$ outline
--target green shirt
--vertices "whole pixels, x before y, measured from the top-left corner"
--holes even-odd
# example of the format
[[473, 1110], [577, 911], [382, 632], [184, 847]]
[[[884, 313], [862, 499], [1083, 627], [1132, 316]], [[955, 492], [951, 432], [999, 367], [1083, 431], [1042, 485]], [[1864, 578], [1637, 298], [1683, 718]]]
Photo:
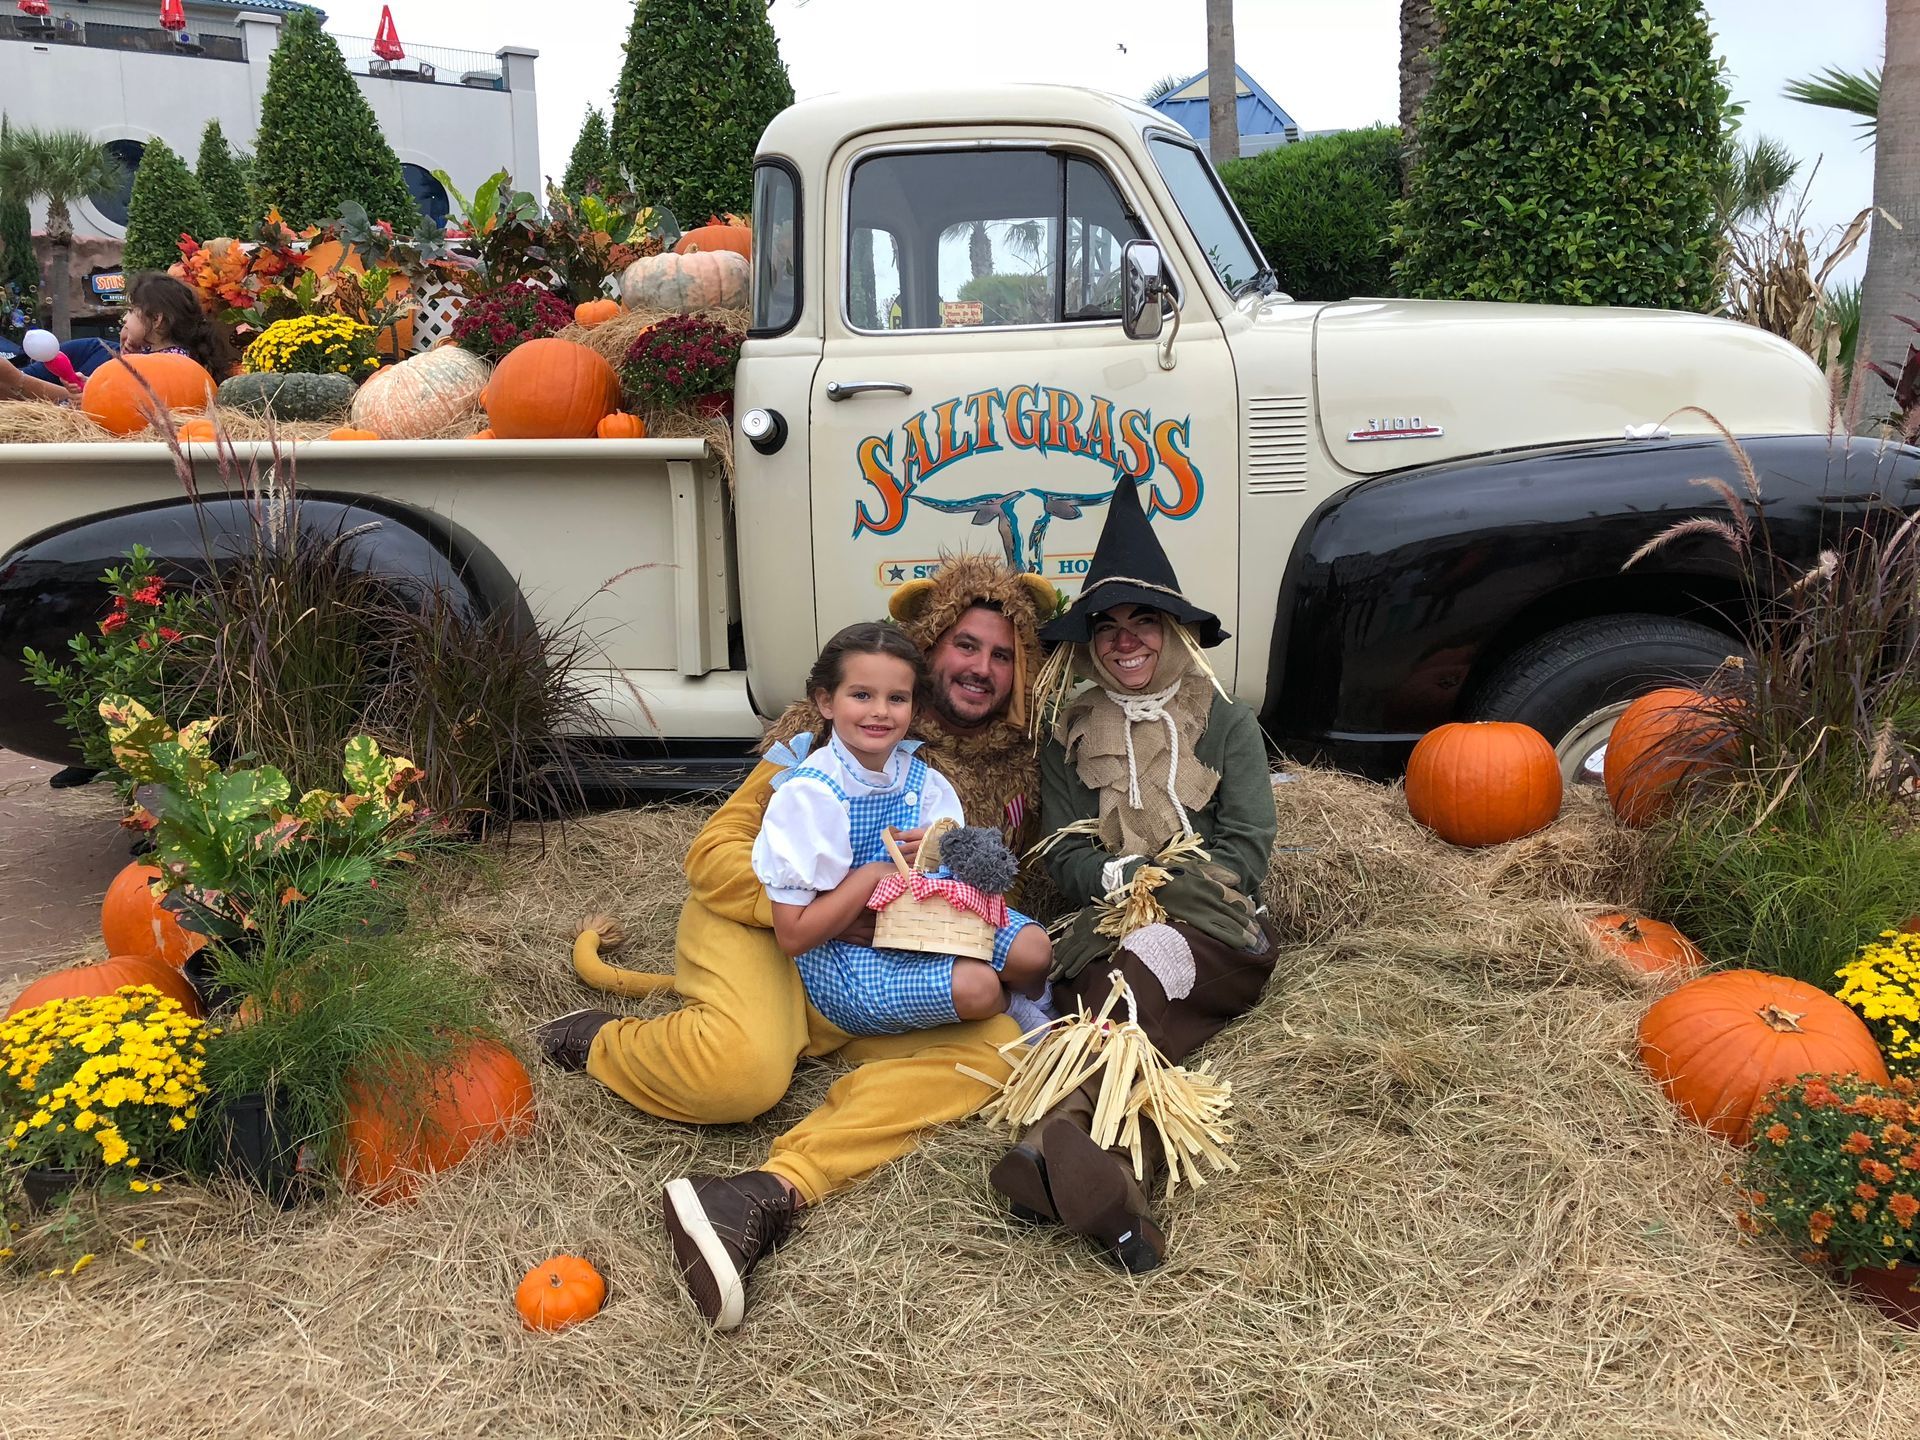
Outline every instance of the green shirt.
[[[1188, 817], [1215, 862], [1235, 871], [1242, 893], [1254, 897], [1263, 881], [1278, 830], [1269, 762], [1257, 718], [1250, 708], [1214, 695], [1205, 730], [1193, 750], [1198, 759], [1222, 777], [1209, 805]], [[1069, 763], [1064, 746], [1051, 736], [1041, 752], [1041, 833], [1047, 836], [1080, 819], [1098, 819], [1099, 799]], [[1046, 852], [1045, 865], [1058, 890], [1074, 907], [1084, 906], [1105, 895], [1101, 870], [1113, 858], [1092, 835], [1074, 834], [1061, 840]]]

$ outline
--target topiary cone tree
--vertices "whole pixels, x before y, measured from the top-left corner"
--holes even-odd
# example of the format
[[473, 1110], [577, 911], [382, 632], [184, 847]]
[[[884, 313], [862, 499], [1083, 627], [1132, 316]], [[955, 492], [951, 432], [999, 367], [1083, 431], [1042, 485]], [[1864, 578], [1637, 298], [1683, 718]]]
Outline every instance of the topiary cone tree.
[[416, 227], [420, 214], [403, 178], [399, 160], [386, 141], [370, 105], [348, 69], [337, 43], [322, 30], [318, 12], [301, 8], [288, 17], [270, 65], [253, 168], [255, 209], [275, 208], [295, 230], [338, 215], [345, 201], [358, 201], [372, 220], [385, 220], [408, 232]]
[[1395, 271], [1405, 294], [1423, 297], [1707, 310], [1717, 303], [1715, 197], [1724, 187], [1729, 161], [1722, 139], [1728, 97], [1701, 0], [1613, 0], [1605, 5], [1552, 0], [1434, 0], [1443, 39], [1433, 55], [1432, 84], [1419, 110], [1415, 163], [1393, 236], [1403, 255]]
[[180, 260], [179, 240], [183, 233], [202, 241], [220, 233], [222, 228], [193, 172], [164, 141], [156, 137], [148, 142], [135, 175], [129, 203], [123, 264], [127, 271], [163, 271]]
[[794, 95], [763, 0], [639, 0], [625, 47], [626, 60], [615, 92], [611, 135], [615, 162], [625, 169], [640, 197], [669, 205], [684, 228], [700, 225], [711, 215], [749, 210], [752, 157], [759, 138], [772, 117], [793, 103]]
[[196, 176], [211, 208], [221, 234], [244, 238], [253, 220], [248, 184], [243, 168], [228, 146], [220, 122], [215, 119], [208, 121], [203, 131], [196, 166]]
[[577, 197], [590, 192], [606, 195], [622, 192], [626, 187], [613, 151], [606, 117], [598, 107], [590, 107], [572, 151], [562, 183], [562, 190], [567, 196]]

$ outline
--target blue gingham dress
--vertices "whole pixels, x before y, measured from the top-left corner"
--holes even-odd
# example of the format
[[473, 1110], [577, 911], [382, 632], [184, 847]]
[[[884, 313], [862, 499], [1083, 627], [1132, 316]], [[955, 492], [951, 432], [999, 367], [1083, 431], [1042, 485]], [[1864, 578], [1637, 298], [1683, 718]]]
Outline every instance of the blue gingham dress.
[[[958, 1022], [952, 996], [954, 957], [861, 945], [835, 939], [795, 958], [811, 1004], [832, 1024], [849, 1035], [899, 1034]], [[919, 825], [929, 766], [911, 757], [905, 783], [884, 793], [851, 793], [819, 762], [801, 762], [778, 783], [825, 785], [847, 810], [853, 866], [889, 859], [881, 835], [884, 828], [911, 829]], [[1014, 937], [1032, 920], [1009, 909], [1008, 922], [996, 932], [991, 963], [996, 971], [1003, 969]]]

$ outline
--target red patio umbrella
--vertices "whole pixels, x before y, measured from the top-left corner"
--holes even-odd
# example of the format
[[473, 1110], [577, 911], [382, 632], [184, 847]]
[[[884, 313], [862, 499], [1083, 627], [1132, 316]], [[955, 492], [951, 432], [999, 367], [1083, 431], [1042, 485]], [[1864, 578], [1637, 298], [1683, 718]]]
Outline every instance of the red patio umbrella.
[[49, 0], [19, 0], [18, 8], [20, 12], [28, 16], [44, 18], [50, 14], [50, 7]]
[[404, 58], [406, 53], [400, 40], [389, 6], [383, 5], [382, 15], [372, 48], [375, 55], [390, 62]]
[[188, 27], [181, 0], [164, 0], [161, 6], [160, 21], [162, 28], [171, 32], [182, 32]]

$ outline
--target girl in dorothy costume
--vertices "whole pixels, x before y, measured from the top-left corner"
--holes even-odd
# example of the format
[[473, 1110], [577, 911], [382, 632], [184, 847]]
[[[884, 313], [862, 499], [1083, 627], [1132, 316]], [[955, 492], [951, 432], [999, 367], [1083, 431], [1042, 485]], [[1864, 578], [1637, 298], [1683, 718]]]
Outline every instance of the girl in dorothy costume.
[[751, 856], [754, 873], [769, 893], [777, 942], [796, 962], [810, 1003], [827, 1021], [849, 1035], [887, 1035], [988, 1018], [1008, 1009], [1008, 989], [1033, 997], [1044, 988], [1052, 950], [1044, 929], [1015, 911], [997, 928], [991, 962], [874, 947], [840, 938], [863, 913], [879, 882], [896, 871], [882, 843], [882, 831], [908, 832], [909, 846], [925, 828], [945, 818], [964, 825], [962, 805], [949, 782], [914, 754], [919, 742], [906, 740], [926, 668], [918, 647], [896, 626], [864, 622], [843, 629], [827, 643], [808, 678], [807, 693], [821, 716], [821, 731], [768, 754], [794, 763], [778, 778]]

